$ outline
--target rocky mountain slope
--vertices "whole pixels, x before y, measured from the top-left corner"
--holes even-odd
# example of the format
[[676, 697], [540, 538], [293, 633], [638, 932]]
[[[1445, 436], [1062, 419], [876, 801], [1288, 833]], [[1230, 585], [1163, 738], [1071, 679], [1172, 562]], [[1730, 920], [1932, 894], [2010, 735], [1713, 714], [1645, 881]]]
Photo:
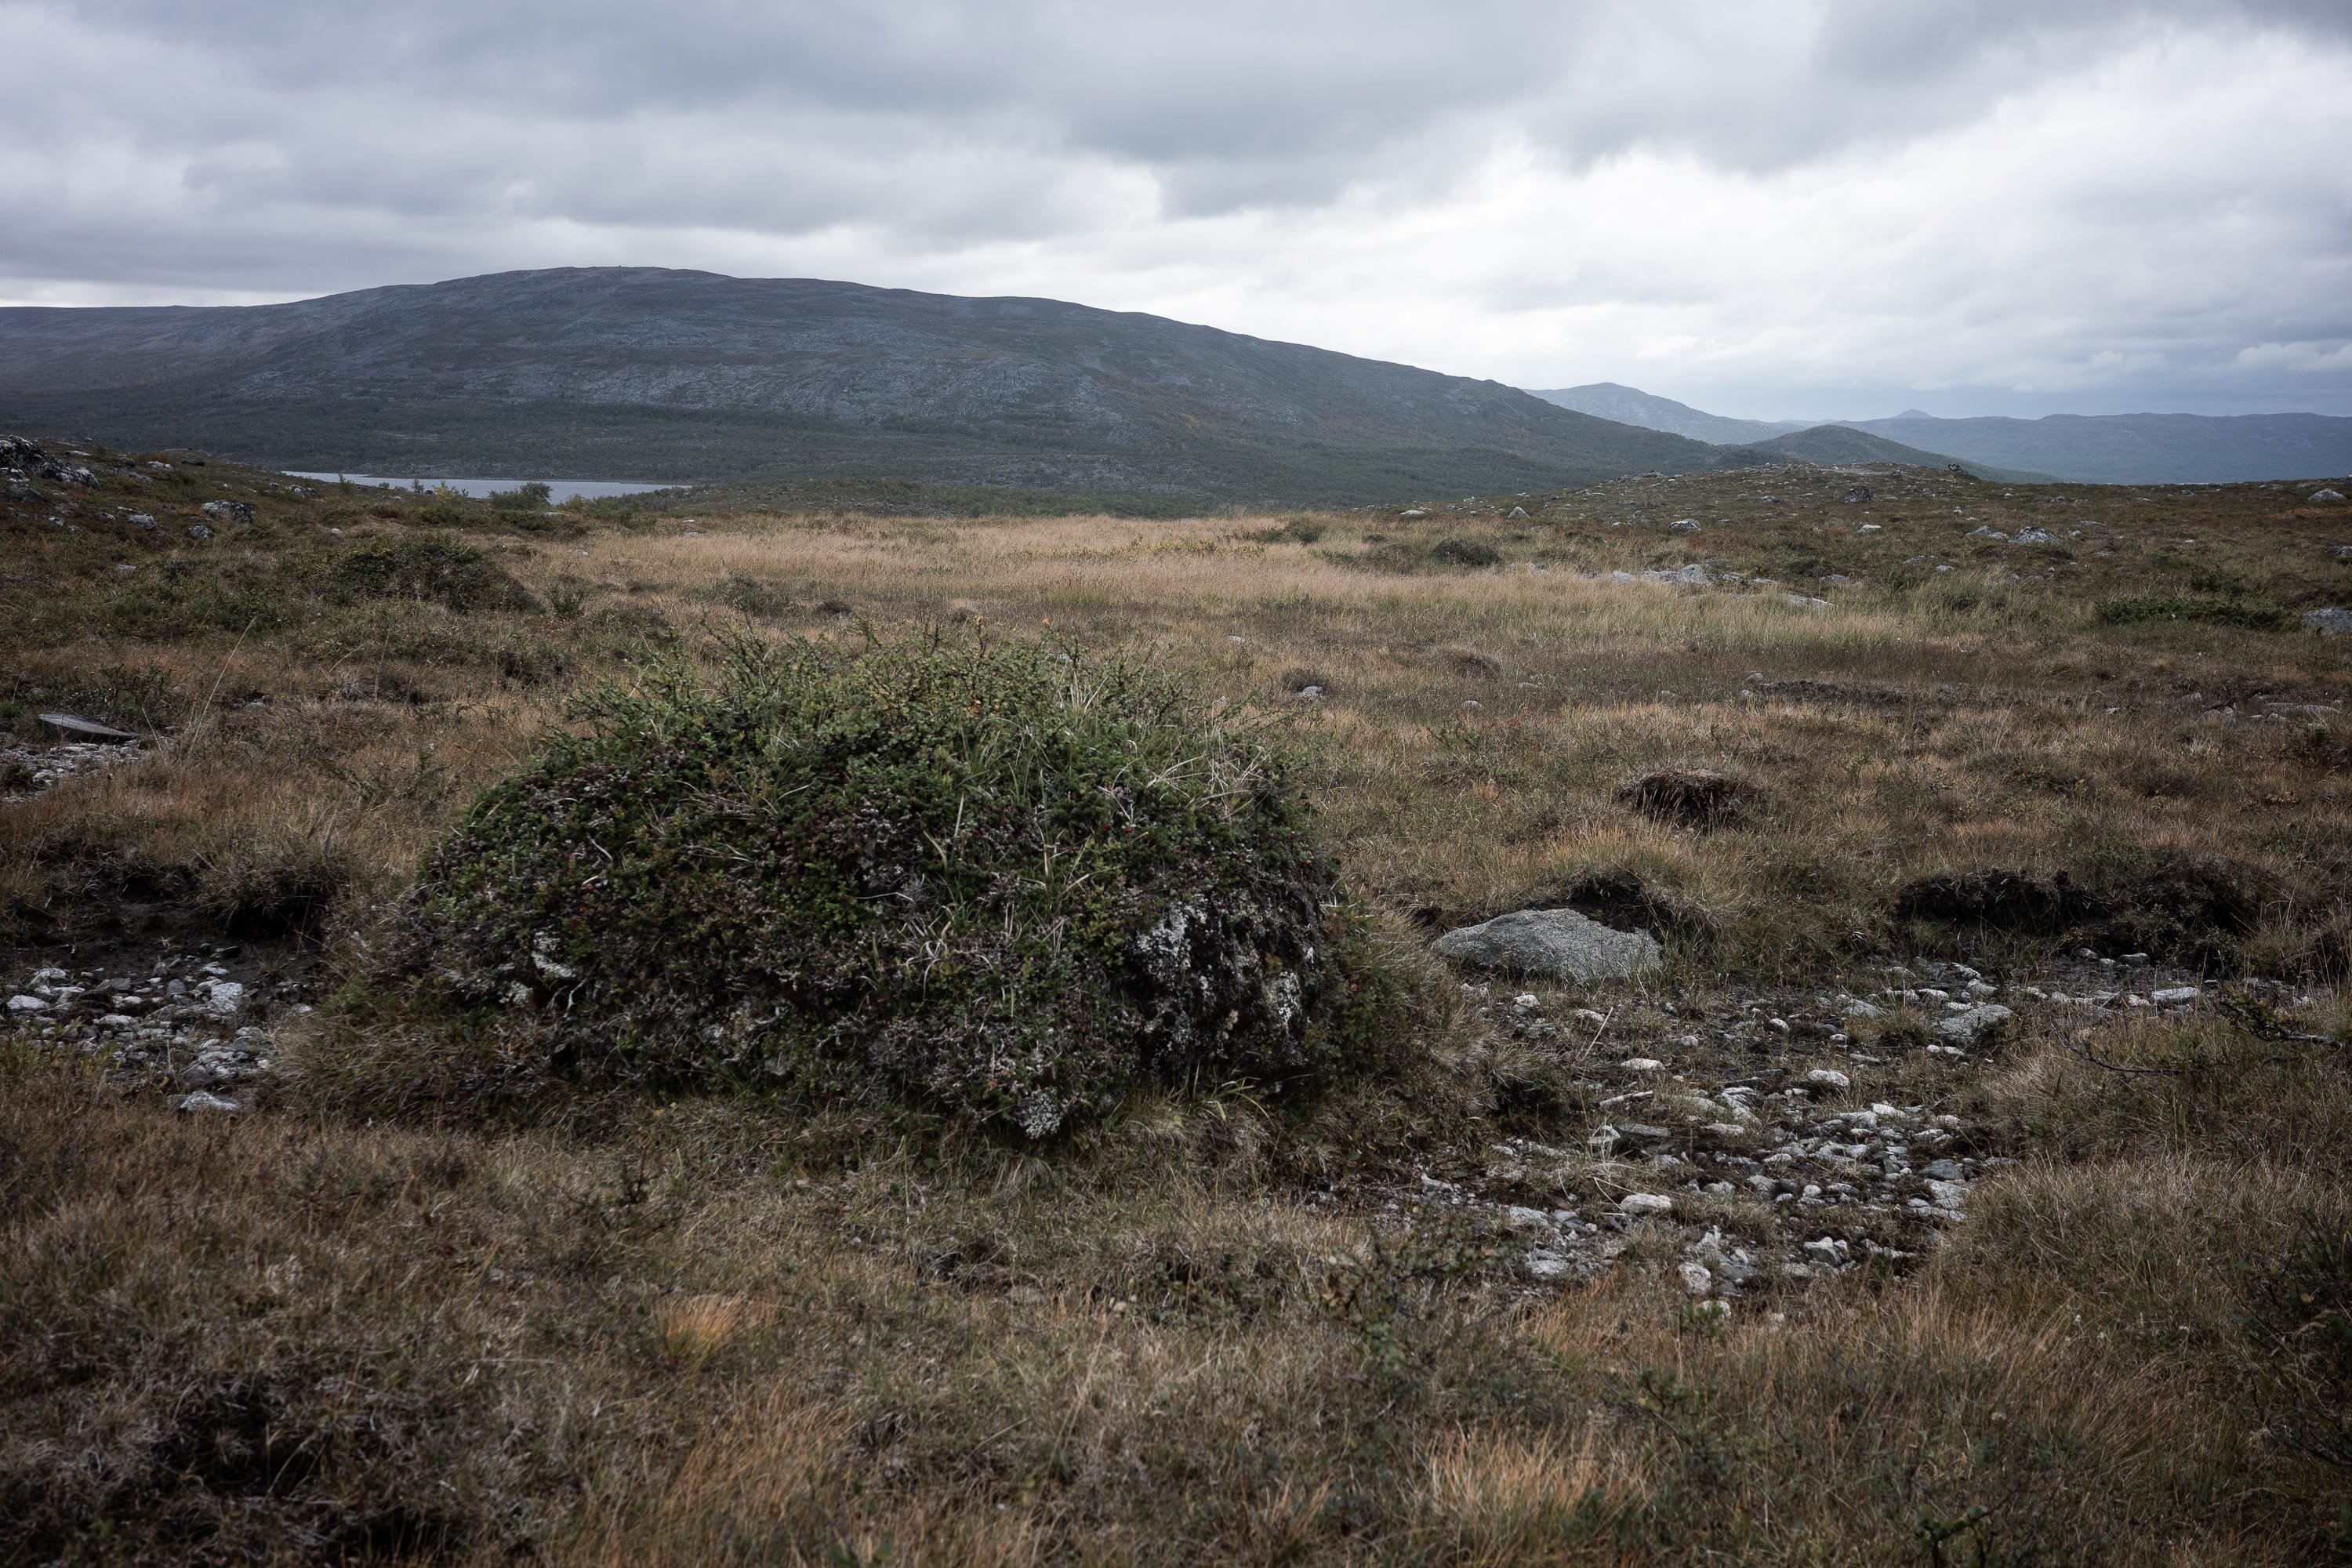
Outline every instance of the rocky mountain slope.
[[1604, 382], [1557, 389], [1531, 389], [1531, 395], [1563, 407], [1599, 417], [1719, 445], [1749, 445], [1808, 428], [1804, 421], [1762, 421], [1714, 415], [1677, 401], [1619, 384]]
[[969, 299], [809, 279], [751, 279], [656, 268], [570, 268], [508, 273], [258, 307], [0, 310], [0, 427], [70, 432], [130, 446], [190, 442], [277, 467], [427, 475], [451, 472], [685, 480], [782, 475], [874, 477], [1030, 487], [1184, 491], [1219, 500], [1348, 503], [1416, 495], [1549, 488], [1633, 471], [1691, 472], [1720, 465], [1721, 455], [1698, 442], [1578, 414], [1506, 386], [1153, 318], [1036, 299]]

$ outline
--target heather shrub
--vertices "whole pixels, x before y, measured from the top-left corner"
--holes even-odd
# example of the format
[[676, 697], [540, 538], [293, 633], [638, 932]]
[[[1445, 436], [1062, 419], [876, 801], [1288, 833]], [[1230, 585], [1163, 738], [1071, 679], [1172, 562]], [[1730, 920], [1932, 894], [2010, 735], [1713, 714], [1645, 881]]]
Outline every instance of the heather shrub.
[[579, 702], [580, 729], [552, 734], [533, 763], [485, 794], [429, 861], [402, 910], [395, 970], [414, 994], [444, 1009], [447, 1037], [589, 1079], [703, 1086], [760, 1085], [826, 1099], [901, 1096], [1043, 1137], [1103, 1109], [1131, 1086], [1295, 1080], [1335, 1065], [1347, 1051], [1356, 937], [1277, 750], [1207, 710], [1180, 680], [1139, 663], [1039, 644], [923, 636], [849, 652], [809, 642], [733, 641], [711, 680], [677, 660]]

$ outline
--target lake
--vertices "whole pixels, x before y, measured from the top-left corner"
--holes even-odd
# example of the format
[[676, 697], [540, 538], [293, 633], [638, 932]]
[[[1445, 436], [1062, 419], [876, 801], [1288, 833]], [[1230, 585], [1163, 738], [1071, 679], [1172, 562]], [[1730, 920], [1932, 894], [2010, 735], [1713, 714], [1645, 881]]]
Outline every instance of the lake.
[[[331, 483], [345, 479], [355, 485], [407, 490], [415, 483], [429, 490], [439, 485], [446, 485], [470, 497], [486, 497], [495, 491], [510, 490], [530, 480], [517, 479], [442, 478], [395, 479], [351, 473], [289, 471], [292, 476]], [[557, 479], [546, 479], [552, 500], [560, 502], [576, 497], [591, 500], [684, 487], [680, 485], [646, 482]]]

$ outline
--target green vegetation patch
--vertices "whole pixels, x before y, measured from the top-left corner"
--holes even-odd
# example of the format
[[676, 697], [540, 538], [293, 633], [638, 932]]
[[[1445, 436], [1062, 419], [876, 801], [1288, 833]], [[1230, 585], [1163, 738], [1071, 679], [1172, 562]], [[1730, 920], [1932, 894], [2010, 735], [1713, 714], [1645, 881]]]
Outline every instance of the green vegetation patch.
[[1353, 558], [1354, 563], [1379, 570], [1402, 574], [1476, 570], [1499, 564], [1504, 558], [1498, 550], [1483, 541], [1457, 536], [1445, 538], [1425, 546], [1416, 542], [1384, 539], [1374, 541], [1367, 536], [1374, 547]]
[[2129, 626], [2162, 621], [2183, 621], [2253, 630], [2274, 630], [2286, 624], [2287, 613], [2275, 605], [2237, 598], [2221, 598], [2174, 594], [2139, 594], [2099, 600], [2094, 612], [2097, 622], [2105, 626]]
[[352, 550], [333, 565], [331, 575], [334, 587], [351, 597], [403, 599], [437, 603], [457, 613], [533, 609], [535, 603], [527, 590], [477, 547], [428, 535]]
[[427, 863], [404, 907], [394, 973], [455, 1008], [452, 1042], [486, 1036], [544, 1066], [587, 1079], [678, 1085], [762, 1085], [829, 1099], [898, 1094], [1044, 1137], [1101, 1110], [1131, 1085], [1294, 1080], [1338, 1062], [1352, 1032], [1356, 937], [1278, 752], [1211, 714], [1180, 681], [1135, 664], [1041, 645], [920, 637], [848, 653], [806, 642], [734, 641], [714, 682], [675, 662], [580, 701], [581, 732], [551, 735], [535, 763], [486, 793]]

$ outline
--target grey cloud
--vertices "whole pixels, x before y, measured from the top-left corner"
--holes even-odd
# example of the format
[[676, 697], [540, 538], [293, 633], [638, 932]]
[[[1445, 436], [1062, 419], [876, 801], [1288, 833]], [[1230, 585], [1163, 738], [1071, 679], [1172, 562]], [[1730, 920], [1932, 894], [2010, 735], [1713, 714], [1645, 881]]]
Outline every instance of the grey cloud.
[[1151, 163], [1302, 163], [1307, 175], [1259, 174], [1235, 184], [1326, 195], [1351, 153], [1360, 173], [1435, 124], [1516, 112], [1566, 159], [1593, 159], [1637, 143], [1683, 147], [1744, 167], [1760, 167], [1941, 123], [2117, 40], [2221, 18], [2352, 37], [2352, 11], [2305, 0], [2218, 6], [2205, 0], [2027, 5], [2021, 0], [1833, 0], [1737, 7], [1699, 0], [1569, 6], [1527, 0], [1273, 5], [1233, 0], [1079, 10], [1042, 0], [991, 6], [819, 0], [766, 7], [541, 1], [492, 6], [438, 0], [362, 9], [242, 0], [196, 8], [160, 0], [97, 0], [76, 14], [231, 66], [247, 61], [251, 89], [270, 79], [345, 82], [413, 104], [493, 104], [573, 115], [750, 104], [863, 114], [880, 108], [949, 121], [1017, 112], [1073, 150]]
[[[2272, 31], [2337, 58], [2352, 41], [2352, 7], [2336, 0], [1673, 0], [1244, 3], [1075, 7], [1060, 1], [825, 0], [651, 6], [612, 0], [416, 0], [364, 7], [257, 0], [0, 0], [0, 28], [45, 58], [0, 103], [22, 198], [0, 237], [4, 280], [308, 292], [542, 263], [617, 260], [855, 269], [868, 279], [992, 292], [1034, 286], [1105, 301], [1181, 300], [1317, 299], [1318, 268], [1356, 275], [1372, 317], [1434, 308], [1397, 268], [1423, 265], [1444, 307], [1503, 324], [1611, 300], [1658, 338], [1707, 340], [1721, 386], [1746, 386], [1742, 343], [1769, 340], [1775, 311], [1822, 321], [1820, 363], [1784, 363], [1782, 384], [1893, 385], [1889, 363], [1916, 363], [1916, 379], [2078, 374], [2101, 346], [2156, 356], [2148, 386], [2347, 385], [2328, 348], [2345, 340], [2352, 216], [2332, 147], [2260, 147], [2237, 165], [2105, 162], [2015, 222], [2112, 255], [2004, 255], [2002, 191], [1979, 181], [1951, 195], [1988, 216], [1986, 236], [1940, 234], [1947, 256], [1920, 256], [1870, 210], [1755, 208], [1700, 230], [1687, 258], [1646, 245], [1555, 247], [1587, 220], [1572, 204], [1496, 217], [1468, 244], [1518, 247], [1486, 269], [1413, 247], [1423, 228], [1454, 222], [1506, 153], [1571, 184], [1623, 159], [1655, 158], [1757, 183], [1881, 162], [1927, 138], [1979, 135], [2002, 109], [2151, 45], [2201, 49]], [[1834, 226], [1878, 261], [1821, 298], [1770, 294], [1743, 264], [1803, 224]], [[1341, 346], [1468, 370], [1464, 350], [1368, 334]], [[2206, 248], [2195, 227], [2214, 211], [2263, 235], [2262, 247]], [[1566, 378], [1638, 379], [1640, 365], [1615, 362]], [[2322, 345], [2243, 362], [2253, 343]], [[1297, 338], [1303, 328], [1236, 320], [1220, 323]], [[2074, 149], [2054, 142], [2044, 161], [2063, 173]], [[1521, 349], [1497, 330], [1496, 371]]]

